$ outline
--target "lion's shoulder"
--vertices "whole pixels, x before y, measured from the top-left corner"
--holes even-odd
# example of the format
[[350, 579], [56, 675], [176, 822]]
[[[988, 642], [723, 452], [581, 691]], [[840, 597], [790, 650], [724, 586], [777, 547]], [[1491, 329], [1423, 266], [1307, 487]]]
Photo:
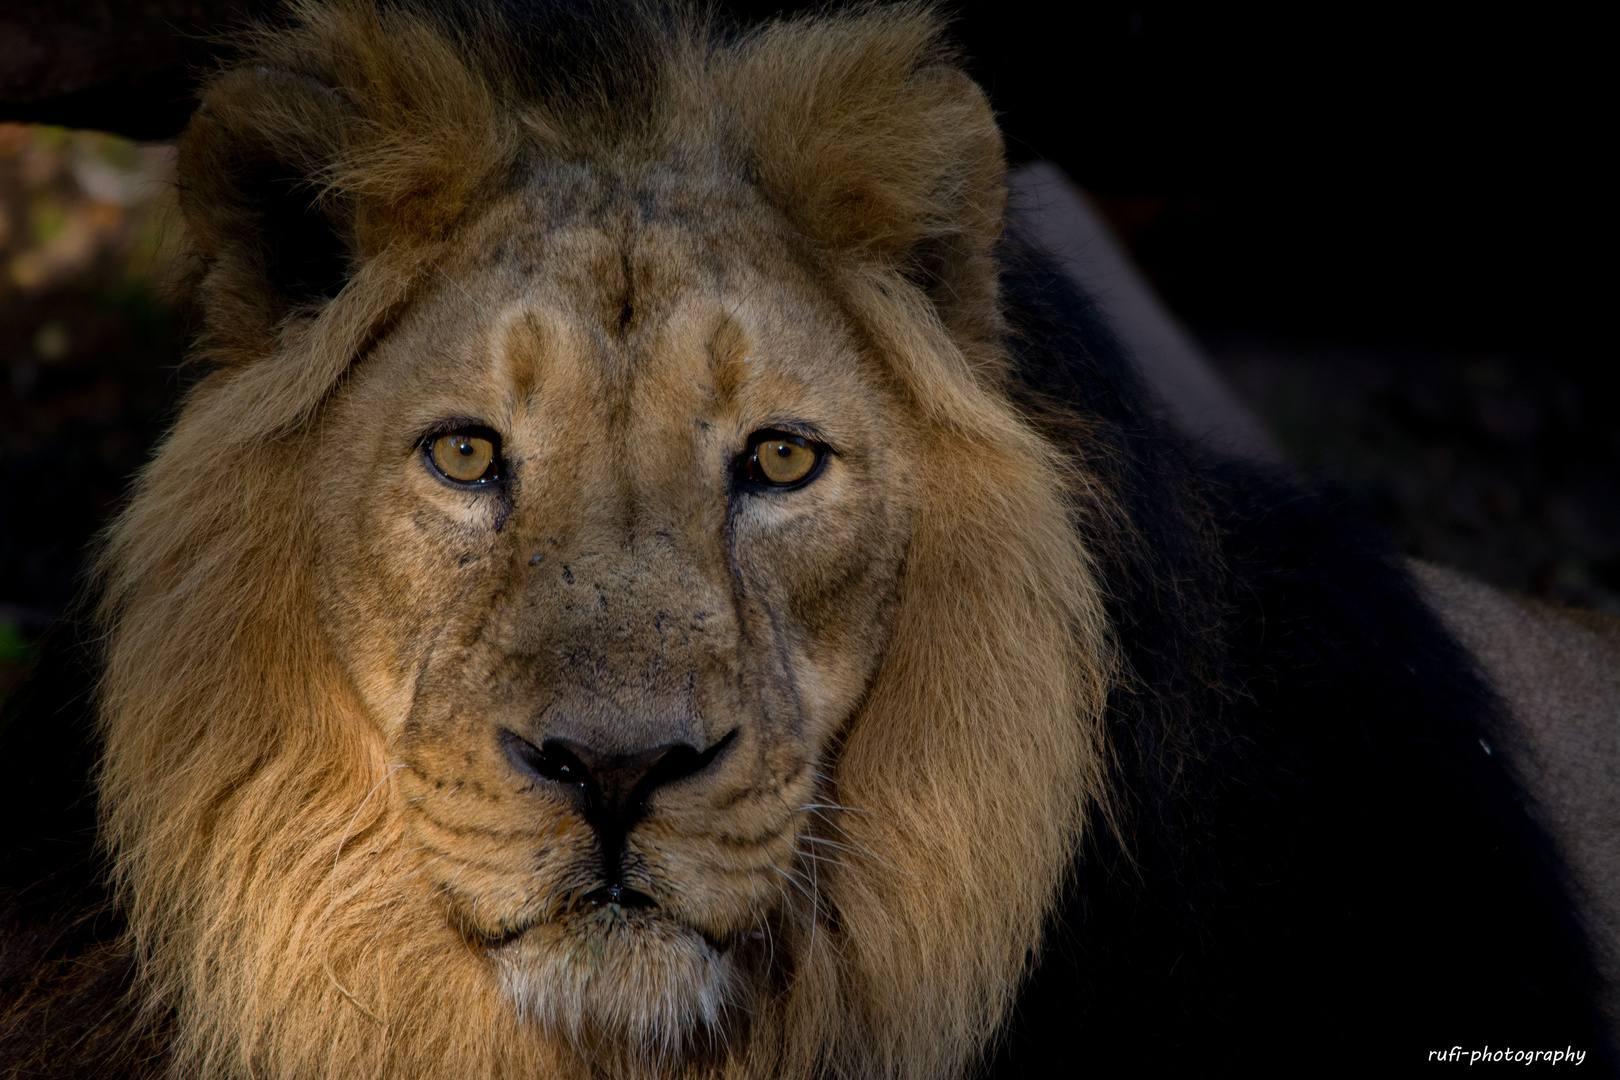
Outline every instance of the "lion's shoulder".
[[1004, 281], [1016, 338], [1016, 398], [1054, 442], [1069, 446], [1091, 474], [1106, 476], [1113, 503], [1082, 502], [1077, 520], [1097, 563], [1125, 674], [1109, 697], [1114, 829], [1093, 829], [1076, 864], [1072, 891], [1033, 980], [1020, 999], [1001, 1063], [1010, 1075], [1055, 1052], [1048, 1034], [1083, 1016], [1093, 1064], [1125, 1070], [1144, 1045], [1155, 1045], [1161, 1063], [1206, 1070], [1249, 1047], [1320, 1030], [1323, 1015], [1378, 1017], [1380, 1046], [1416, 1048], [1439, 1029], [1468, 1035], [1605, 1039], [1591, 1000], [1599, 979], [1579, 913], [1583, 891], [1567, 877], [1548, 826], [1524, 814], [1524, 783], [1483, 747], [1511, 720], [1512, 700], [1478, 672], [1465, 637], [1446, 623], [1385, 539], [1341, 508], [1262, 467], [1204, 460], [1154, 423], [1152, 406], [1085, 298], [1066, 294], [1061, 279], [1014, 267]]
[[1613, 961], [1620, 953], [1620, 619], [1602, 612], [1563, 608], [1509, 594], [1440, 567], [1414, 561], [1412, 569], [1433, 608], [1478, 661], [1487, 678], [1506, 703], [1513, 721], [1505, 751], [1513, 762], [1543, 822], [1568, 860], [1594, 933], [1607, 960], [1609, 988], [1606, 1001], [1611, 1023], [1620, 1029], [1620, 1005], [1615, 990], [1620, 973]]

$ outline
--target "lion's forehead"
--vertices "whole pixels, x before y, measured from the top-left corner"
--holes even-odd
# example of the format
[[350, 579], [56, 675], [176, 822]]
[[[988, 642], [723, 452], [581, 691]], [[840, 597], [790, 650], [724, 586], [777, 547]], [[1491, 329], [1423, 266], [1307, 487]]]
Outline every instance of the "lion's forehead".
[[874, 371], [833, 298], [798, 264], [766, 215], [722, 223], [636, 198], [552, 212], [531, 199], [511, 197], [489, 211], [430, 275], [414, 316], [401, 327], [371, 393], [391, 394], [420, 427], [435, 416], [472, 416], [512, 428], [531, 454], [613, 450], [613, 458], [648, 468], [676, 468], [717, 440], [736, 440], [738, 427], [799, 419], [813, 424], [833, 442], [858, 442], [862, 429], [876, 423]]
[[744, 183], [666, 183], [650, 188], [609, 169], [586, 169], [577, 186], [539, 178], [493, 201], [485, 210], [462, 226], [448, 256], [498, 298], [509, 301], [546, 295], [616, 329], [622, 313], [617, 303], [628, 294], [647, 317], [669, 312], [696, 295], [747, 292], [762, 278], [812, 291], [822, 277], [796, 259], [792, 229]]

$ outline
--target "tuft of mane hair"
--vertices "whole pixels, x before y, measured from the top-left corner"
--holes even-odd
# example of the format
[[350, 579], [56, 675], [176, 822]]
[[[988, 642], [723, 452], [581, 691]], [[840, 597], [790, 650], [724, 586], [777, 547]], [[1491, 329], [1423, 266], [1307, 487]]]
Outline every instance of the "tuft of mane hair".
[[[1493, 743], [1511, 741], [1506, 711], [1384, 543], [1312, 494], [1252, 466], [1203, 460], [1166, 431], [1095, 306], [1003, 225], [1005, 160], [993, 116], [926, 5], [858, 6], [739, 29], [683, 4], [297, 1], [209, 79], [181, 146], [181, 201], [203, 268], [205, 375], [102, 546], [91, 594], [37, 687], [0, 730], [10, 760], [48, 763], [0, 794], [20, 833], [0, 869], [0, 1074], [39, 1076], [610, 1076], [932, 1078], [1175, 1071], [1185, 1075], [1400, 1071], [1441, 1045], [1578, 1046], [1612, 1070], [1593, 958], [1562, 864]], [[939, 477], [922, 478], [892, 644], [832, 751], [841, 823], [814, 896], [788, 897], [781, 960], [752, 1012], [718, 994], [696, 1021], [667, 1010], [636, 1048], [599, 1043], [567, 1002], [513, 1001], [485, 958], [423, 896], [424, 861], [407, 839], [387, 748], [324, 628], [305, 452], [325, 409], [422, 298], [461, 288], [451, 273], [482, 210], [544, 169], [552, 175], [666, 176], [774, 213], [882, 379], [938, 440]], [[669, 990], [625, 985], [616, 1002]]]

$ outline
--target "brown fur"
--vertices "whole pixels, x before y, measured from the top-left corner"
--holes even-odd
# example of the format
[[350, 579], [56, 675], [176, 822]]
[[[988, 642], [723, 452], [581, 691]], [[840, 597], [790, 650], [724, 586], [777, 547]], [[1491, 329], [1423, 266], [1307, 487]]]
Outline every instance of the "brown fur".
[[[252, 39], [247, 60], [214, 80], [181, 148], [183, 203], [204, 260], [211, 373], [194, 392], [106, 546], [103, 806], [149, 1009], [175, 1011], [175, 1070], [200, 1076], [954, 1075], [971, 1062], [1004, 1016], [1099, 785], [1099, 719], [1112, 661], [1093, 580], [1069, 516], [1076, 483], [1001, 393], [992, 246], [1003, 203], [1001, 143], [983, 97], [940, 50], [934, 17], [910, 6], [779, 23], [718, 46], [692, 17], [630, 66], [655, 89], [631, 115], [596, 97], [527, 98], [498, 34], [457, 39], [428, 18], [349, 2], [299, 6], [295, 27]], [[622, 914], [579, 904], [595, 873], [592, 835], [567, 804], [526, 782], [494, 749], [497, 727], [530, 729], [548, 711], [597, 717], [613, 733], [668, 723], [706, 745], [735, 728], [737, 744], [710, 774], [661, 791], [628, 842], [636, 884], [659, 900], [656, 913]], [[351, 276], [335, 299], [296, 295], [278, 280], [253, 185], [290, 176], [306, 187], [349, 259]], [[786, 496], [738, 500], [726, 477], [750, 430], [808, 421], [838, 452], [816, 483]], [[426, 425], [473, 417], [501, 432], [513, 475], [504, 496], [453, 491], [427, 474], [415, 444]]]

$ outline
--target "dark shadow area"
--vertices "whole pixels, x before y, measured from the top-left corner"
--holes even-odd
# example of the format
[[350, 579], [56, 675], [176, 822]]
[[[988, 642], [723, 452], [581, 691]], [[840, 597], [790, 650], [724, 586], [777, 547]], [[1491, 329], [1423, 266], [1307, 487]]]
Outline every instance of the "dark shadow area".
[[1596, 387], [1609, 373], [1550, 363], [1532, 354], [1497, 350], [1312, 341], [1227, 331], [1204, 335], [1219, 369], [1262, 416], [1291, 457], [1329, 493], [1383, 528], [1409, 554], [1470, 573], [1502, 588], [1561, 604], [1620, 612], [1620, 419], [1611, 396]]

